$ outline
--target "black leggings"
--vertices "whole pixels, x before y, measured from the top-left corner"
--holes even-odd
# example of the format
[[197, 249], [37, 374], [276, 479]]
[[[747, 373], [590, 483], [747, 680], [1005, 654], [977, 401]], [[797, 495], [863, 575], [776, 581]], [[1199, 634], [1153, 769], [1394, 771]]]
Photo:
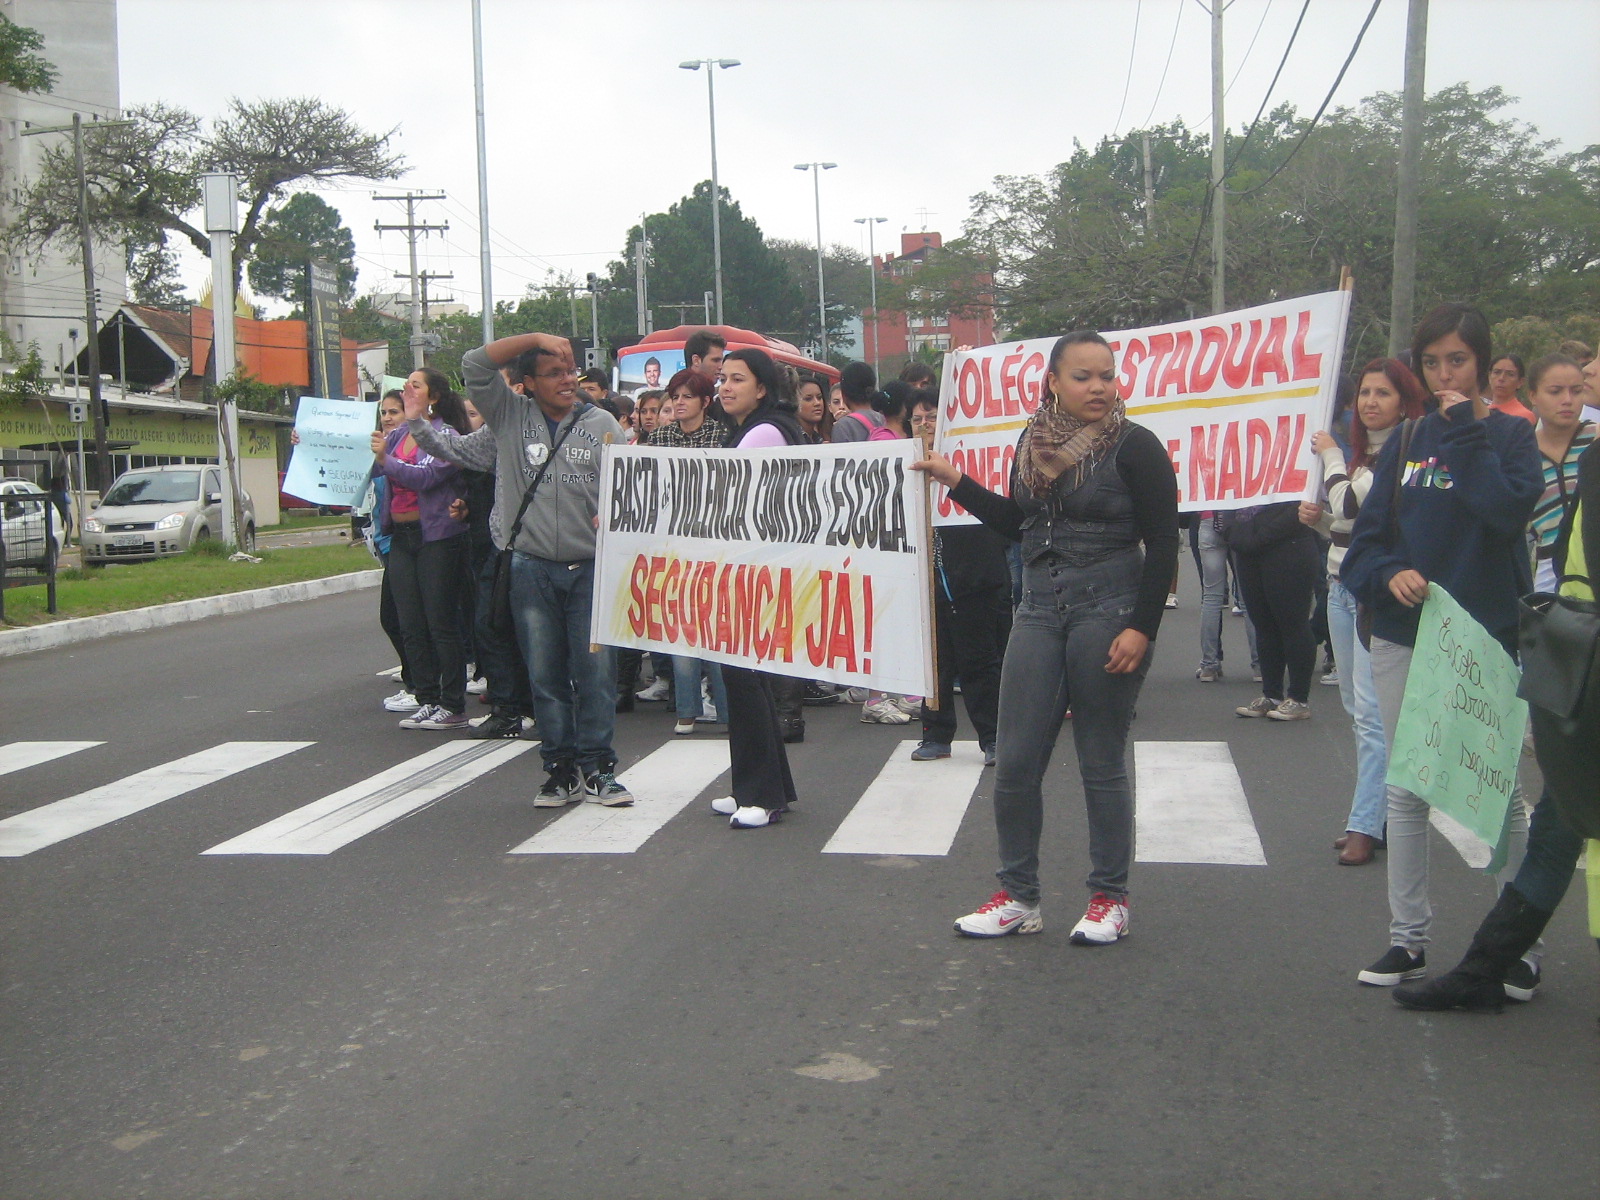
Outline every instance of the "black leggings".
[[722, 670], [727, 695], [729, 745], [733, 795], [740, 806], [756, 806], [772, 810], [786, 811], [796, 799], [770, 676], [765, 673], [724, 664]]
[[429, 542], [423, 539], [419, 522], [394, 524], [387, 573], [398, 615], [415, 697], [424, 705], [438, 704], [456, 713], [465, 711], [465, 652], [461, 628], [460, 591], [467, 577], [466, 536], [460, 535]]
[[1307, 703], [1317, 648], [1312, 631], [1311, 610], [1319, 566], [1317, 543], [1307, 530], [1253, 553], [1236, 555], [1239, 582], [1248, 613], [1256, 629], [1263, 695], [1278, 702], [1285, 698], [1284, 678], [1287, 672], [1287, 697]]

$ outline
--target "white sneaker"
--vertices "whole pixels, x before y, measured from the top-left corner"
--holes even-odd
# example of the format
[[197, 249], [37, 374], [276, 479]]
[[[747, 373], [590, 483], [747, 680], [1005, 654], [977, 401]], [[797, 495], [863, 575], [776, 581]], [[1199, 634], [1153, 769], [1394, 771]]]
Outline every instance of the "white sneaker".
[[922, 697], [893, 696], [887, 698], [889, 702], [909, 717], [920, 717], [922, 705]]
[[887, 698], [863, 705], [861, 719], [862, 723], [874, 723], [888, 725], [899, 725], [909, 723], [911, 717]]
[[671, 687], [664, 678], [657, 678], [645, 689], [635, 693], [636, 700], [646, 702], [656, 702], [665, 700], [670, 695]]
[[411, 693], [403, 689], [402, 690], [386, 698], [382, 702], [383, 709], [393, 712], [411, 712], [420, 707], [418, 699]]
[[703, 700], [702, 709], [702, 713], [698, 719], [702, 722], [709, 723], [719, 723], [720, 719], [717, 714], [714, 704], [709, 699]]
[[729, 820], [730, 828], [741, 829], [759, 828], [778, 823], [781, 815], [776, 811], [756, 806], [737, 807]]
[[1164, 607], [1169, 610], [1176, 610], [1179, 606], [1178, 597], [1176, 593], [1169, 593]]
[[996, 937], [1011, 934], [1030, 934], [1042, 931], [1042, 918], [1038, 904], [1027, 905], [1012, 899], [1003, 888], [975, 911], [955, 920], [954, 925], [955, 932], [972, 937]]
[[695, 718], [679, 718], [676, 722], [673, 731], [675, 735], [688, 735], [695, 733], [696, 723]]
[[1113, 898], [1102, 892], [1095, 892], [1091, 898], [1084, 917], [1074, 926], [1069, 939], [1073, 944], [1088, 945], [1100, 945], [1111, 944], [1128, 935], [1129, 911], [1126, 899]]
[[466, 685], [465, 690], [467, 694], [476, 695], [482, 695], [486, 693], [487, 689], [487, 682], [485, 678], [478, 678], [476, 679], [470, 679]]
[[870, 690], [862, 687], [849, 687], [845, 693], [847, 701], [852, 704], [863, 704], [868, 698], [870, 694]]
[[523, 733], [528, 733], [533, 731], [536, 727], [536, 723], [534, 718], [529, 716], [525, 716], [521, 718], [522, 724], [522, 729]]
[[710, 803], [711, 810], [715, 814], [725, 816], [733, 816], [740, 807], [735, 798], [731, 796], [713, 798]]
[[375, 677], [398, 679], [403, 675], [403, 666], [398, 665], [375, 673]]

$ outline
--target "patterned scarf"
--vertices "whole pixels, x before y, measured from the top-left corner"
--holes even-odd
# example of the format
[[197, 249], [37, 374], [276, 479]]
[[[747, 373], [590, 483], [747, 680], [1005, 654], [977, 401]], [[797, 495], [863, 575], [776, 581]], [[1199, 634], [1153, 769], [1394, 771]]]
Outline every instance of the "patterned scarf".
[[[1071, 494], [1097, 468], [1107, 452], [1117, 444], [1127, 423], [1124, 401], [1119, 394], [1110, 412], [1098, 421], [1086, 422], [1067, 415], [1054, 397], [1035, 412], [1023, 434], [1018, 451], [1018, 469], [1021, 480], [1041, 501], [1057, 488], [1057, 498]], [[1064, 475], [1065, 485], [1059, 483]]]

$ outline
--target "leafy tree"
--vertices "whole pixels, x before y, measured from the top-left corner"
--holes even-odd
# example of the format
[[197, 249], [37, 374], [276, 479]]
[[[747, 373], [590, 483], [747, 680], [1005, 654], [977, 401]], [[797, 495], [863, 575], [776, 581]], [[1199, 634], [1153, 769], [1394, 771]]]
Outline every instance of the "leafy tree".
[[[828, 336], [831, 344], [843, 338], [850, 322], [869, 307], [871, 285], [866, 257], [850, 247], [837, 244], [824, 248], [823, 263]], [[818, 345], [817, 266], [816, 246], [812, 243], [775, 238], [768, 243], [770, 250], [787, 264], [804, 297], [800, 314], [802, 321], [781, 331], [769, 331], [801, 344]]]
[[[239, 177], [244, 216], [235, 244], [235, 281], [256, 252], [267, 205], [284, 197], [292, 185], [326, 183], [347, 179], [384, 180], [396, 178], [404, 168], [403, 158], [388, 149], [393, 133], [373, 134], [361, 129], [348, 114], [313, 97], [246, 102], [235, 98], [208, 130], [194, 113], [161, 102], [129, 109], [130, 126], [85, 131], [90, 223], [99, 237], [159, 256], [169, 254], [168, 239], [183, 238], [203, 254], [209, 254], [209, 236], [194, 222], [201, 199], [200, 175], [207, 171], [230, 171]], [[36, 253], [53, 241], [71, 249], [77, 236], [77, 180], [71, 144], [61, 143], [45, 148], [38, 176], [26, 190], [13, 220], [0, 233], [0, 238], [13, 252]]]
[[15, 23], [8, 17], [0, 16], [0, 85], [11, 87], [20, 93], [51, 92], [59, 72], [39, 53], [44, 47], [44, 37], [35, 30]]
[[284, 404], [284, 389], [268, 384], [242, 370], [229, 376], [220, 384], [211, 389], [211, 393], [216, 401], [232, 400], [242, 409], [263, 412], [279, 412]]
[[160, 242], [131, 246], [127, 255], [126, 270], [130, 293], [136, 303], [163, 308], [179, 308], [186, 299], [175, 259]]
[[353, 297], [357, 270], [354, 264], [355, 244], [351, 231], [343, 224], [339, 211], [314, 193], [302, 192], [292, 195], [284, 204], [268, 209], [260, 225], [255, 258], [248, 265], [248, 278], [255, 293], [290, 300], [302, 311], [310, 310], [305, 264], [312, 258], [324, 259], [336, 268], [341, 303], [348, 304]]

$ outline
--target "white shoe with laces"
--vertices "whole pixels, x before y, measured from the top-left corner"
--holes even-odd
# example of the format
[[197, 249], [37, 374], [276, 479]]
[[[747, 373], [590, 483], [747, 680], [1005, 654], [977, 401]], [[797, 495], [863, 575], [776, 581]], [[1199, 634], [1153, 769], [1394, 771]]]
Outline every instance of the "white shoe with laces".
[[863, 705], [861, 722], [889, 725], [898, 725], [910, 723], [910, 715], [885, 698]]
[[419, 702], [413, 694], [403, 689], [402, 690], [384, 699], [381, 704], [388, 712], [411, 712], [420, 707]]
[[657, 678], [645, 689], [635, 693], [636, 700], [646, 702], [656, 702], [665, 700], [670, 695], [671, 687], [665, 678]]
[[1095, 892], [1091, 898], [1084, 917], [1075, 925], [1070, 935], [1070, 942], [1081, 945], [1112, 945], [1129, 933], [1129, 912], [1126, 898], [1112, 897], [1103, 892]]
[[971, 913], [957, 919], [953, 925], [957, 933], [972, 937], [997, 937], [1012, 934], [1032, 934], [1042, 931], [1042, 918], [1038, 904], [1028, 905], [1011, 898], [1008, 892], [1002, 889]]
[[714, 814], [724, 816], [733, 816], [739, 808], [737, 801], [733, 796], [725, 796], [711, 799], [710, 808]]

